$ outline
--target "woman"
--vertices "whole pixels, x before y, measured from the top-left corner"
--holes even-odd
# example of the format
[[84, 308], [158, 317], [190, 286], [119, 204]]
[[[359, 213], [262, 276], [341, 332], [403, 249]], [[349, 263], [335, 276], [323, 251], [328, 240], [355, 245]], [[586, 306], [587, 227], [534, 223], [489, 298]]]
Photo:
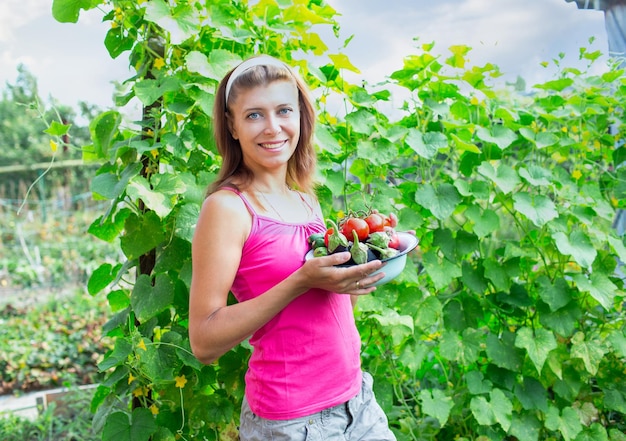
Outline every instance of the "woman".
[[[346, 252], [304, 261], [310, 234], [326, 231], [322, 213], [313, 191], [315, 153], [312, 141], [315, 117], [314, 108], [305, 84], [286, 64], [272, 57], [261, 56], [248, 59], [226, 75], [218, 87], [214, 108], [214, 128], [217, 145], [223, 161], [219, 175], [209, 191], [200, 213], [192, 247], [193, 273], [190, 297], [189, 333], [193, 352], [204, 363], [211, 363], [248, 337], [253, 348], [246, 376], [246, 391], [240, 419], [240, 440], [301, 440], [310, 439], [395, 440], [385, 416], [373, 397], [371, 375], [362, 373], [360, 365], [360, 339], [355, 324], [352, 309], [356, 296], [370, 293], [376, 289], [371, 286], [385, 274], [369, 275], [381, 267], [380, 260], [346, 268], [334, 267], [349, 260], [350, 254]], [[237, 304], [227, 305], [229, 291], [238, 299]]]

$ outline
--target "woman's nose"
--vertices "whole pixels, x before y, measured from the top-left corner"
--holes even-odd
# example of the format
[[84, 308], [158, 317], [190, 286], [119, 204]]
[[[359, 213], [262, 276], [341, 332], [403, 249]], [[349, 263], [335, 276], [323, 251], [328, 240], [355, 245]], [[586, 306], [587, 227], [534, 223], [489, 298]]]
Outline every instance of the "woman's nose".
[[276, 134], [280, 132], [282, 130], [278, 118], [272, 115], [267, 118], [266, 123], [265, 132], [269, 134]]

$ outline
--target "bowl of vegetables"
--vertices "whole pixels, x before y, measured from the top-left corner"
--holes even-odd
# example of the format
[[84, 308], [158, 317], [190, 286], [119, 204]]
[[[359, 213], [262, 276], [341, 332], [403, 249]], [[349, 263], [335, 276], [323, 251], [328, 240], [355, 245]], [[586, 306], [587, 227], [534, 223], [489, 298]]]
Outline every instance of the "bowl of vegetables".
[[360, 264], [377, 259], [383, 261], [385, 265], [371, 275], [384, 272], [385, 276], [371, 286], [378, 286], [389, 282], [397, 277], [403, 270], [406, 264], [407, 254], [418, 246], [418, 238], [413, 233], [396, 231], [397, 218], [394, 214], [384, 215], [374, 210], [363, 215], [351, 214], [337, 223], [331, 220], [326, 221], [328, 226], [326, 232], [311, 235], [308, 239], [310, 249], [305, 256], [305, 260], [340, 252], [349, 251], [352, 257], [347, 263], [338, 266], [345, 267]]

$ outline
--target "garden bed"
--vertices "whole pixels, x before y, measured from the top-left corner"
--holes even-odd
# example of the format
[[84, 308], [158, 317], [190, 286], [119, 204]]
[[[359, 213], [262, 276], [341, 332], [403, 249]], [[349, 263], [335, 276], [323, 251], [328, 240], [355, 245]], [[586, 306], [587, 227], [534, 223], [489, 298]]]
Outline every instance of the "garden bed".
[[4, 292], [0, 298], [0, 395], [23, 393], [66, 386], [84, 385], [96, 383], [101, 379], [96, 365], [110, 347], [109, 341], [101, 335], [102, 324], [107, 320], [106, 305], [101, 300], [93, 298], [80, 289], [75, 288], [66, 290], [44, 291], [40, 290], [8, 294]]

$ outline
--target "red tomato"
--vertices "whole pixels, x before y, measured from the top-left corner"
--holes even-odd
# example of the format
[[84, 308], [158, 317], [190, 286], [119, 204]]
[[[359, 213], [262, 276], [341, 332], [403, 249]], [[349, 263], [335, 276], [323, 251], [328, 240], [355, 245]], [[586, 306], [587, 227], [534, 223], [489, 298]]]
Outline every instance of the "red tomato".
[[385, 219], [380, 213], [373, 212], [364, 219], [368, 225], [370, 233], [383, 231]]
[[333, 234], [334, 230], [333, 228], [328, 228], [325, 233], [324, 236], [324, 242], [326, 247], [328, 247], [329, 243], [329, 236], [331, 236]]
[[384, 226], [384, 231], [389, 235], [390, 239], [390, 241], [388, 245], [390, 248], [398, 249], [400, 248], [400, 244], [399, 237], [396, 232], [394, 228], [390, 226]]
[[398, 222], [398, 218], [396, 214], [394, 213], [390, 213], [389, 215], [385, 217], [385, 225], [394, 228], [397, 226]]
[[363, 241], [366, 240], [369, 234], [369, 227], [367, 223], [364, 219], [356, 217], [349, 217], [343, 224], [342, 228], [342, 232], [349, 240], [353, 240], [353, 231], [356, 231], [359, 241]]

